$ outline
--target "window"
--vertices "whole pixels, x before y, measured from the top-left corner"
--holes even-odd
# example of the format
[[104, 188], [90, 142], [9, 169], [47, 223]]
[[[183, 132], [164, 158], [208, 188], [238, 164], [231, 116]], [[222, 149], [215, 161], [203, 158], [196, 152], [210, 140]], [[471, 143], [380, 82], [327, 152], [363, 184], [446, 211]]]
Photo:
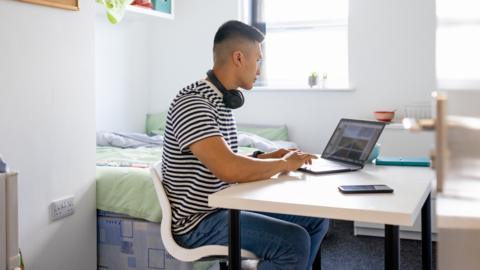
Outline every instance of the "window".
[[318, 80], [321, 81], [323, 76], [327, 77], [326, 86], [343, 87], [348, 87], [348, 0], [298, 0], [294, 1], [280, 0], [252, 0], [251, 7], [251, 23], [267, 33], [263, 46], [264, 60], [262, 64], [261, 76], [257, 82], [258, 86], [279, 87], [297, 87], [304, 88], [308, 87], [308, 77], [314, 72], [318, 74]]
[[438, 22], [436, 42], [436, 59], [437, 63], [436, 68], [440, 87], [444, 86], [448, 87], [448, 83], [456, 82], [464, 82], [459, 84], [455, 83], [452, 85], [465, 85], [465, 82], [469, 82], [475, 81], [480, 82], [480, 69], [478, 66], [480, 62], [480, 1], [476, 0], [437, 0], [437, 22]]

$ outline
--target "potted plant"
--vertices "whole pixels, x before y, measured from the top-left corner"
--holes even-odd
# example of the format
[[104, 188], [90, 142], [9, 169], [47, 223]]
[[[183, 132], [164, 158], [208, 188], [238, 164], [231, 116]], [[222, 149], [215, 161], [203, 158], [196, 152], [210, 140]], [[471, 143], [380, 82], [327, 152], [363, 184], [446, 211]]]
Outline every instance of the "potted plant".
[[316, 72], [312, 72], [308, 78], [308, 85], [311, 87], [315, 86], [316, 84], [317, 86], [318, 80], [318, 74]]

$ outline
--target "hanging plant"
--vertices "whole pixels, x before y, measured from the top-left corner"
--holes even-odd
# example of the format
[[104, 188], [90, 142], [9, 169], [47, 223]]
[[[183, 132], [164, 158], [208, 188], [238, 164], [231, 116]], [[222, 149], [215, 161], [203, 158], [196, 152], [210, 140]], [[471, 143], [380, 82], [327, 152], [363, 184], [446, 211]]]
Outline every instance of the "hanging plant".
[[106, 10], [106, 14], [108, 19], [110, 23], [115, 24], [119, 22], [123, 19], [125, 12], [125, 8], [133, 2], [133, 0], [96, 0], [96, 1], [104, 6]]

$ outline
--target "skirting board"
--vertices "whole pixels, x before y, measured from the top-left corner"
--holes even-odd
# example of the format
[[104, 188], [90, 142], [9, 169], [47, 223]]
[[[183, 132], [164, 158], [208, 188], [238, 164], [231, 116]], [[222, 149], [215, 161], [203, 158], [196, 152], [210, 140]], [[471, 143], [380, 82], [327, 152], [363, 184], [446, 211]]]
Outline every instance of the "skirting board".
[[[354, 235], [357, 236], [369, 236], [380, 237], [384, 237], [384, 229], [378, 228], [355, 227], [354, 227]], [[399, 235], [401, 239], [417, 240], [421, 240], [421, 234], [420, 232], [412, 231], [400, 230]], [[437, 235], [436, 233], [432, 233], [432, 241], [437, 241]]]

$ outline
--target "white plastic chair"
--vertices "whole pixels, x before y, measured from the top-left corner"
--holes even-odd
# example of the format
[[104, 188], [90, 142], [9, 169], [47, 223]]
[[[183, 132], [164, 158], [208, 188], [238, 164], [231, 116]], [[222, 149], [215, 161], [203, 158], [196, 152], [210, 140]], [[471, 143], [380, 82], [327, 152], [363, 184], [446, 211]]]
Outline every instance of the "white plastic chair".
[[[216, 259], [220, 259], [220, 269], [226, 269], [226, 265], [225, 262], [228, 256], [228, 247], [220, 245], [208, 245], [190, 249], [182, 247], [174, 240], [171, 229], [172, 219], [172, 215], [170, 203], [167, 196], [162, 183], [161, 168], [161, 162], [158, 162], [150, 169], [153, 181], [162, 212], [161, 231], [161, 237], [166, 250], [175, 258], [180, 261], [191, 262], [201, 260]], [[253, 253], [242, 249], [241, 254], [242, 258], [249, 259], [258, 259]]]

